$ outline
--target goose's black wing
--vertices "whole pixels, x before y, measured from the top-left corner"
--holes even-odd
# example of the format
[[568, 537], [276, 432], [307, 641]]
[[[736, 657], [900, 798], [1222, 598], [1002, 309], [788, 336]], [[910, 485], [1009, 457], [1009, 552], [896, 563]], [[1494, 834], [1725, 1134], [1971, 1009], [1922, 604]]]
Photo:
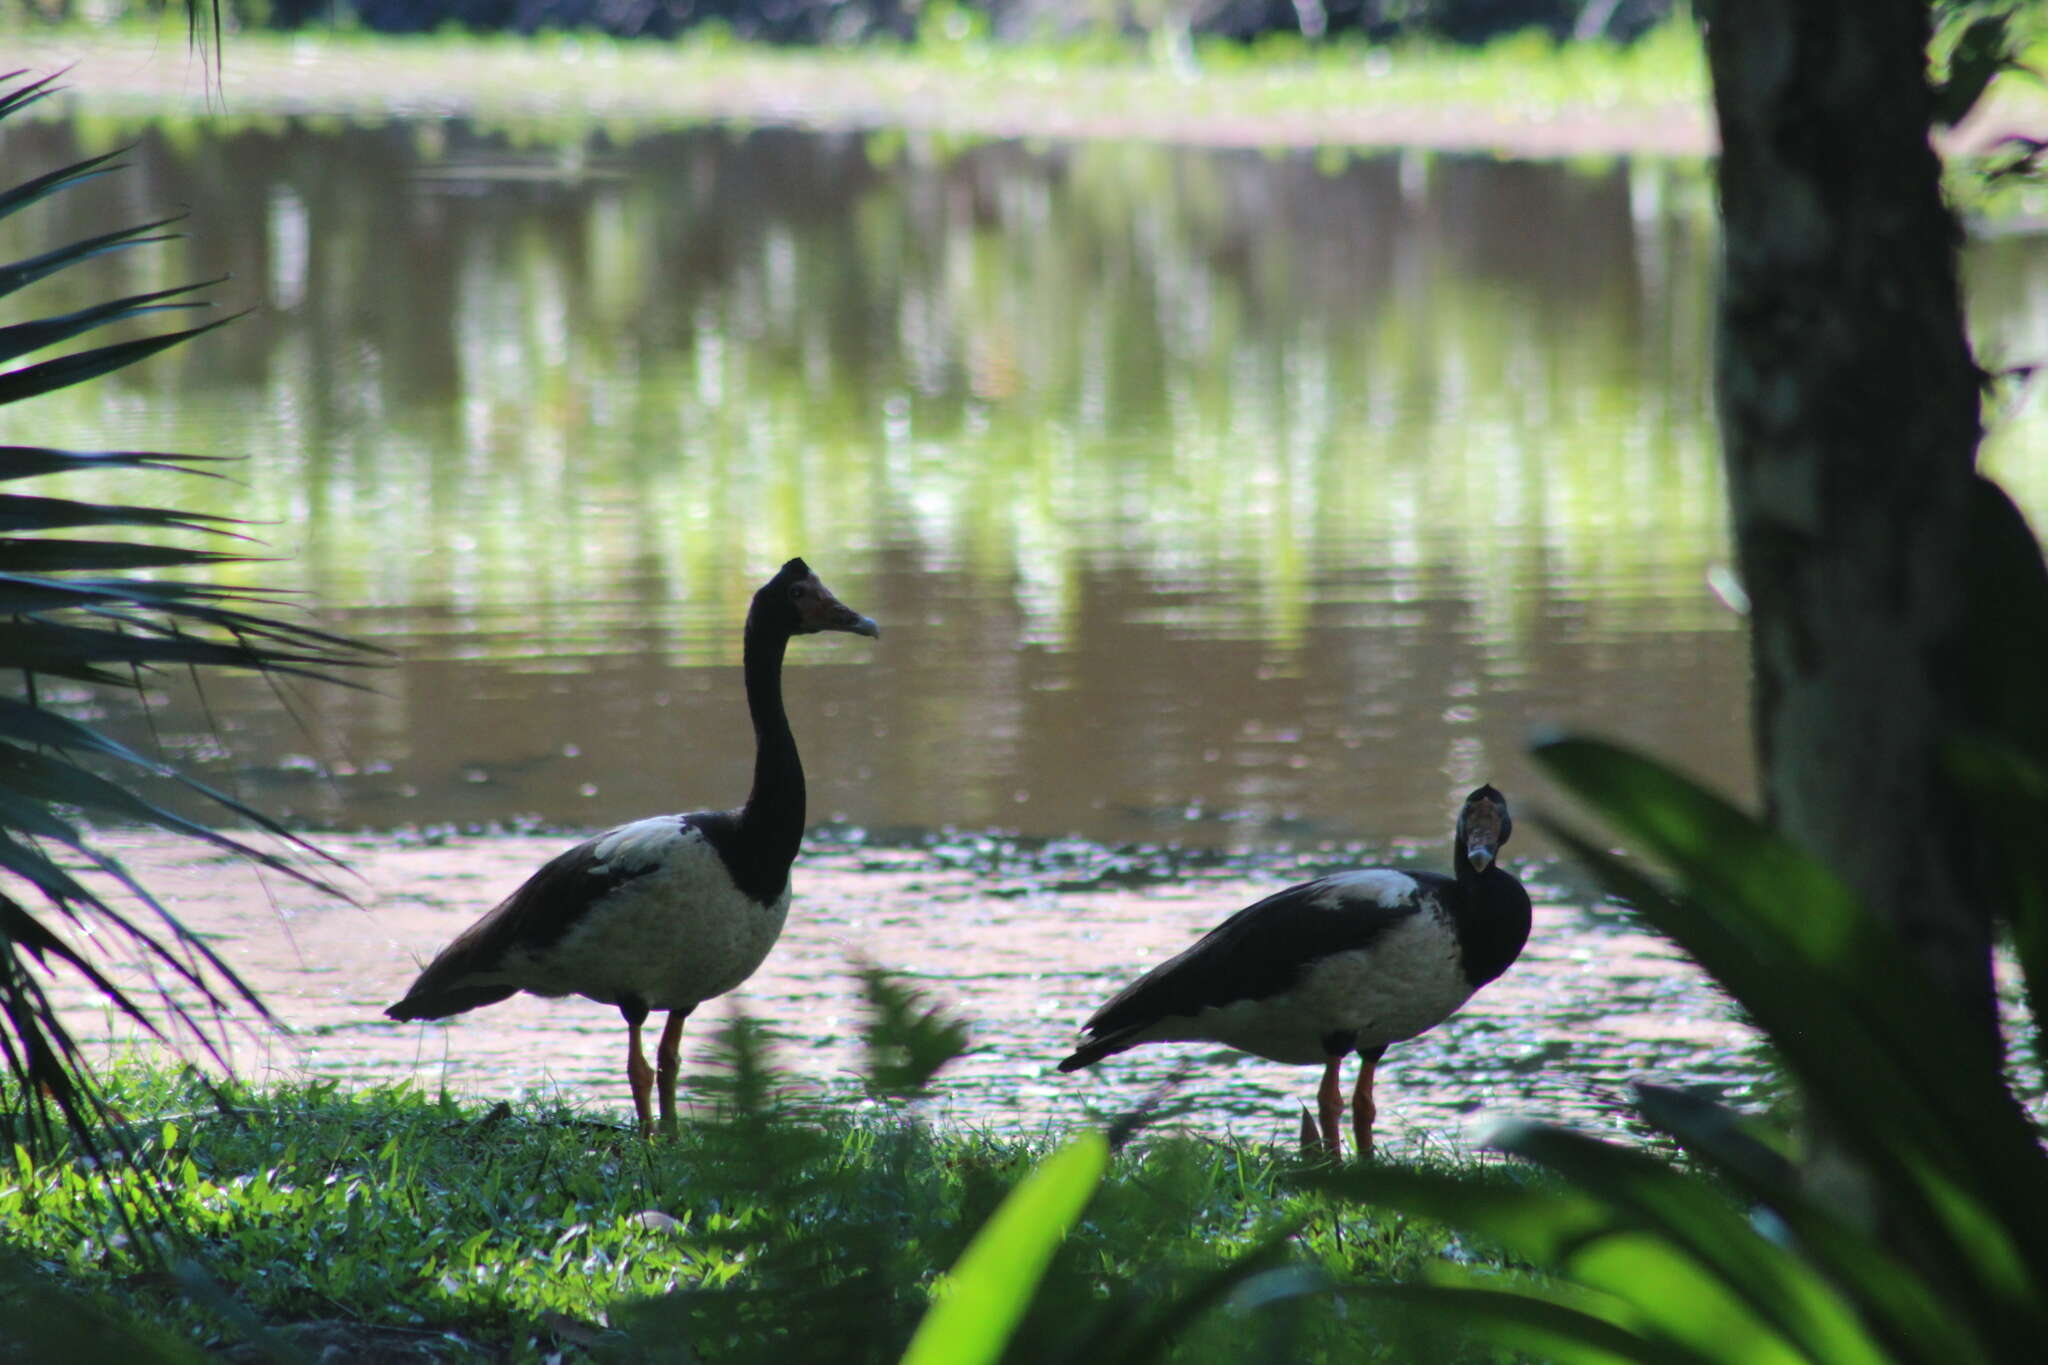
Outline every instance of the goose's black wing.
[[520, 989], [495, 976], [508, 953], [517, 950], [535, 954], [553, 946], [612, 892], [662, 866], [652, 851], [694, 829], [718, 852], [730, 841], [736, 821], [732, 812], [698, 812], [653, 818], [618, 827], [569, 848], [538, 869], [526, 882], [447, 945], [426, 967], [402, 999], [386, 1009], [386, 1016], [400, 1020], [442, 1018], [502, 1000]]
[[1280, 995], [1293, 985], [1311, 963], [1333, 954], [1371, 947], [1391, 928], [1421, 911], [1425, 900], [1449, 888], [1454, 880], [1439, 874], [1371, 868], [1337, 874], [1289, 887], [1238, 911], [1183, 952], [1146, 973], [1099, 1008], [1084, 1026], [1084, 1042], [1058, 1069], [1076, 1070], [1132, 1045], [1133, 1035], [1169, 1017], [1189, 1016], [1238, 1001]]

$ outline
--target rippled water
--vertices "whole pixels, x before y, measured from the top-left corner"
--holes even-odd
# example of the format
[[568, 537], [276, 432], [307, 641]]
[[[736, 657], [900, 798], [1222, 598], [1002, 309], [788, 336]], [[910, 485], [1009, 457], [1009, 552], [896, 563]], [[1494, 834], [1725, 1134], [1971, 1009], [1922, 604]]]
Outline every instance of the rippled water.
[[[1143, 1047], [1071, 1076], [1055, 1072], [1082, 1018], [1132, 976], [1183, 946], [1234, 907], [1332, 864], [1306, 858], [1222, 859], [1157, 851], [1116, 853], [1078, 842], [1030, 846], [979, 836], [882, 847], [828, 835], [807, 849], [797, 875], [798, 903], [781, 943], [754, 979], [694, 1015], [685, 1035], [685, 1074], [712, 1065], [714, 1034], [736, 1009], [778, 1032], [778, 1064], [826, 1094], [857, 1095], [864, 1005], [855, 969], [885, 963], [970, 1027], [974, 1051], [945, 1072], [925, 1109], [936, 1118], [1011, 1131], [1046, 1131], [1137, 1105], [1163, 1086], [1197, 1129], [1290, 1142], [1319, 1074], [1193, 1044]], [[358, 867], [360, 910], [271, 877], [267, 882], [153, 837], [119, 836], [117, 849], [174, 908], [206, 926], [212, 948], [262, 991], [292, 1034], [228, 1034], [241, 1074], [413, 1083], [508, 1099], [533, 1089], [616, 1114], [627, 1109], [624, 1026], [611, 1007], [522, 996], [440, 1025], [392, 1024], [379, 1013], [408, 986], [419, 962], [557, 848], [559, 839], [499, 837], [423, 841], [361, 836], [335, 845]], [[1711, 1084], [1734, 1101], [1755, 1100], [1767, 1083], [1763, 1059], [1712, 987], [1663, 940], [1630, 929], [1619, 916], [1565, 903], [1538, 879], [1536, 923], [1525, 958], [1443, 1027], [1390, 1051], [1378, 1084], [1381, 1138], [1391, 1148], [1470, 1144], [1483, 1118], [1509, 1114], [1624, 1132], [1626, 1082], [1637, 1077]], [[66, 1015], [88, 1040], [122, 1039], [128, 1032], [75, 987], [62, 994]]]
[[[907, 967], [978, 1016], [982, 1043], [944, 1102], [973, 1120], [1031, 1123], [1138, 1094], [1193, 1049], [1148, 1049], [1073, 1079], [1048, 1074], [1075, 1022], [1127, 976], [1319, 859], [1441, 860], [1457, 797], [1486, 778], [1529, 813], [1552, 805], [1522, 748], [1541, 727], [1586, 728], [1641, 744], [1734, 793], [1748, 785], [1744, 638], [1708, 584], [1726, 549], [1708, 392], [1712, 210], [1701, 167], [1648, 160], [1561, 164], [1323, 150], [1264, 154], [1136, 145], [956, 145], [926, 137], [620, 128], [599, 136], [441, 122], [215, 121], [116, 127], [85, 117], [0, 134], [8, 165], [53, 165], [133, 138], [132, 172], [0, 224], [0, 254], [184, 205], [190, 239], [167, 253], [111, 257], [100, 279], [44, 285], [50, 308], [232, 270], [213, 297], [253, 313], [201, 343], [78, 391], [0, 409], [0, 440], [244, 454], [239, 484], [78, 480], [71, 492], [245, 515], [279, 559], [222, 576], [302, 590], [323, 621], [395, 651], [368, 692], [216, 684], [204, 702], [168, 682], [146, 718], [77, 694], [65, 704], [307, 825], [343, 830], [377, 886], [376, 911], [294, 910], [295, 950], [256, 903], [229, 910], [203, 878], [180, 912], [235, 943], [256, 986], [307, 1033], [304, 1065], [356, 1075], [416, 1074], [495, 1091], [548, 1079], [614, 1104], [622, 1030], [602, 1007], [518, 1001], [424, 1032], [375, 1019], [423, 957], [558, 845], [514, 837], [422, 845], [393, 831], [597, 826], [658, 811], [737, 802], [751, 762], [737, 675], [738, 624], [751, 588], [794, 552], [885, 628], [882, 640], [808, 639], [791, 648], [788, 689], [817, 815], [836, 831], [809, 857], [791, 935], [743, 997], [794, 1034], [801, 1068], [829, 1079], [851, 1067], [849, 957]], [[1529, 956], [1457, 1021], [1389, 1059], [1395, 1122], [1433, 1132], [1480, 1104], [1606, 1124], [1605, 1096], [1626, 1072], [1750, 1087], [1761, 1073], [1709, 992], [1660, 945], [1572, 895], [1533, 819], [1510, 850], [1543, 902]], [[2014, 232], [1972, 248], [1972, 301], [1986, 356], [2017, 364], [2048, 346], [2048, 243]], [[934, 852], [940, 845], [1180, 858], [1180, 877], [1097, 887]], [[1307, 1092], [1311, 1074], [1251, 1063], [1202, 1068], [1189, 1085], [1207, 1115], [1263, 1125]], [[2048, 422], [2025, 390], [1998, 417], [1991, 458], [2038, 520], [2048, 513]]]

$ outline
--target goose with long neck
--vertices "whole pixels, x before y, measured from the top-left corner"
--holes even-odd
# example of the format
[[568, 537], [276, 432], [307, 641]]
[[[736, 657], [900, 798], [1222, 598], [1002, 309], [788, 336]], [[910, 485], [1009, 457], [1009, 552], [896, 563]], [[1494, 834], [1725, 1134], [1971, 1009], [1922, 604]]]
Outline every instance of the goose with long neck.
[[1189, 948], [1124, 988], [1088, 1019], [1076, 1049], [1058, 1068], [1073, 1071], [1142, 1044], [1166, 1041], [1212, 1041], [1277, 1062], [1324, 1065], [1316, 1122], [1304, 1118], [1304, 1133], [1341, 1157], [1341, 1062], [1355, 1050], [1363, 1063], [1351, 1104], [1358, 1153], [1371, 1154], [1376, 1110], [1372, 1094], [1376, 1066], [1388, 1047], [1436, 1027], [1517, 960], [1532, 925], [1527, 891], [1496, 860], [1513, 827], [1505, 798], [1489, 785], [1469, 793], [1456, 820], [1452, 876], [1382, 867], [1355, 869], [1290, 887], [1240, 910]]
[[[439, 1019], [499, 1001], [521, 991], [548, 997], [579, 995], [618, 1008], [629, 1029], [628, 1078], [641, 1133], [652, 1134], [657, 1080], [661, 1128], [672, 1135], [682, 1027], [696, 1006], [739, 985], [758, 968], [782, 931], [790, 901], [790, 872], [804, 834], [806, 797], [802, 764], [783, 704], [780, 672], [790, 638], [828, 630], [878, 637], [876, 623], [838, 602], [801, 559], [792, 559], [754, 594], [745, 625], [742, 675], [756, 743], [753, 783], [745, 804], [735, 809], [650, 817], [612, 828], [561, 853], [441, 950], [387, 1015], [398, 1020]], [[642, 1052], [641, 1027], [653, 1010], [669, 1011], [652, 1068]]]

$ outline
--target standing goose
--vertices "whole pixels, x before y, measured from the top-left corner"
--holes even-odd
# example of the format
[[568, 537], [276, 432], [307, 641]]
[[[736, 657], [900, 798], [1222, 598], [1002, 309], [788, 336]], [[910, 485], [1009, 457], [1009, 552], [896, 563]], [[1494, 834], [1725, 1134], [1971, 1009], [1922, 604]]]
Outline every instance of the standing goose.
[[628, 1076], [641, 1134], [653, 1133], [650, 1094], [655, 1077], [642, 1052], [641, 1027], [651, 1009], [670, 1011], [657, 1049], [661, 1127], [672, 1136], [681, 1031], [694, 1007], [739, 985], [756, 970], [780, 935], [790, 902], [790, 873], [805, 827], [805, 778], [781, 697], [781, 667], [790, 637], [829, 630], [878, 637], [876, 623], [838, 602], [800, 558], [791, 560], [754, 594], [745, 625], [742, 673], [757, 746], [752, 791], [739, 809], [658, 816], [618, 826], [561, 853], [442, 950], [386, 1015], [399, 1020], [443, 1018], [500, 1001], [521, 990], [552, 998], [573, 994], [618, 1007], [629, 1028]]
[[1087, 1020], [1078, 1049], [1058, 1066], [1070, 1072], [1143, 1043], [1210, 1040], [1272, 1061], [1325, 1065], [1319, 1093], [1320, 1137], [1333, 1157], [1341, 1157], [1339, 1065], [1355, 1049], [1364, 1063], [1353, 1095], [1353, 1124], [1360, 1155], [1372, 1153], [1374, 1069], [1389, 1045], [1415, 1037], [1443, 1021], [1517, 960], [1531, 927], [1531, 902], [1519, 882], [1496, 863], [1513, 827], [1506, 801], [1496, 789], [1484, 785], [1467, 796], [1458, 818], [1453, 849], [1454, 876], [1370, 866], [1289, 887], [1239, 911], [1186, 950], [1124, 988]]

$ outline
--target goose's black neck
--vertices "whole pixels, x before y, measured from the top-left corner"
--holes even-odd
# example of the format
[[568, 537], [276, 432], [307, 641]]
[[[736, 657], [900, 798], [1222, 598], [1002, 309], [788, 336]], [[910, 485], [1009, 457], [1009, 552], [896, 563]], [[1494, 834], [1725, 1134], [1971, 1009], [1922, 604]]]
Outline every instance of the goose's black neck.
[[1457, 882], [1450, 909], [1458, 937], [1462, 970], [1475, 989], [1501, 975], [1516, 960], [1525, 945], [1531, 927], [1532, 908], [1526, 891], [1517, 879], [1494, 863], [1483, 872], [1474, 869], [1461, 839], [1455, 842], [1453, 859]]
[[790, 632], [758, 620], [759, 612], [750, 612], [744, 635], [743, 669], [746, 696], [757, 745], [752, 789], [739, 814], [738, 836], [725, 859], [738, 887], [752, 898], [767, 904], [781, 895], [803, 837], [806, 815], [806, 789], [799, 755], [783, 704], [781, 674]]

